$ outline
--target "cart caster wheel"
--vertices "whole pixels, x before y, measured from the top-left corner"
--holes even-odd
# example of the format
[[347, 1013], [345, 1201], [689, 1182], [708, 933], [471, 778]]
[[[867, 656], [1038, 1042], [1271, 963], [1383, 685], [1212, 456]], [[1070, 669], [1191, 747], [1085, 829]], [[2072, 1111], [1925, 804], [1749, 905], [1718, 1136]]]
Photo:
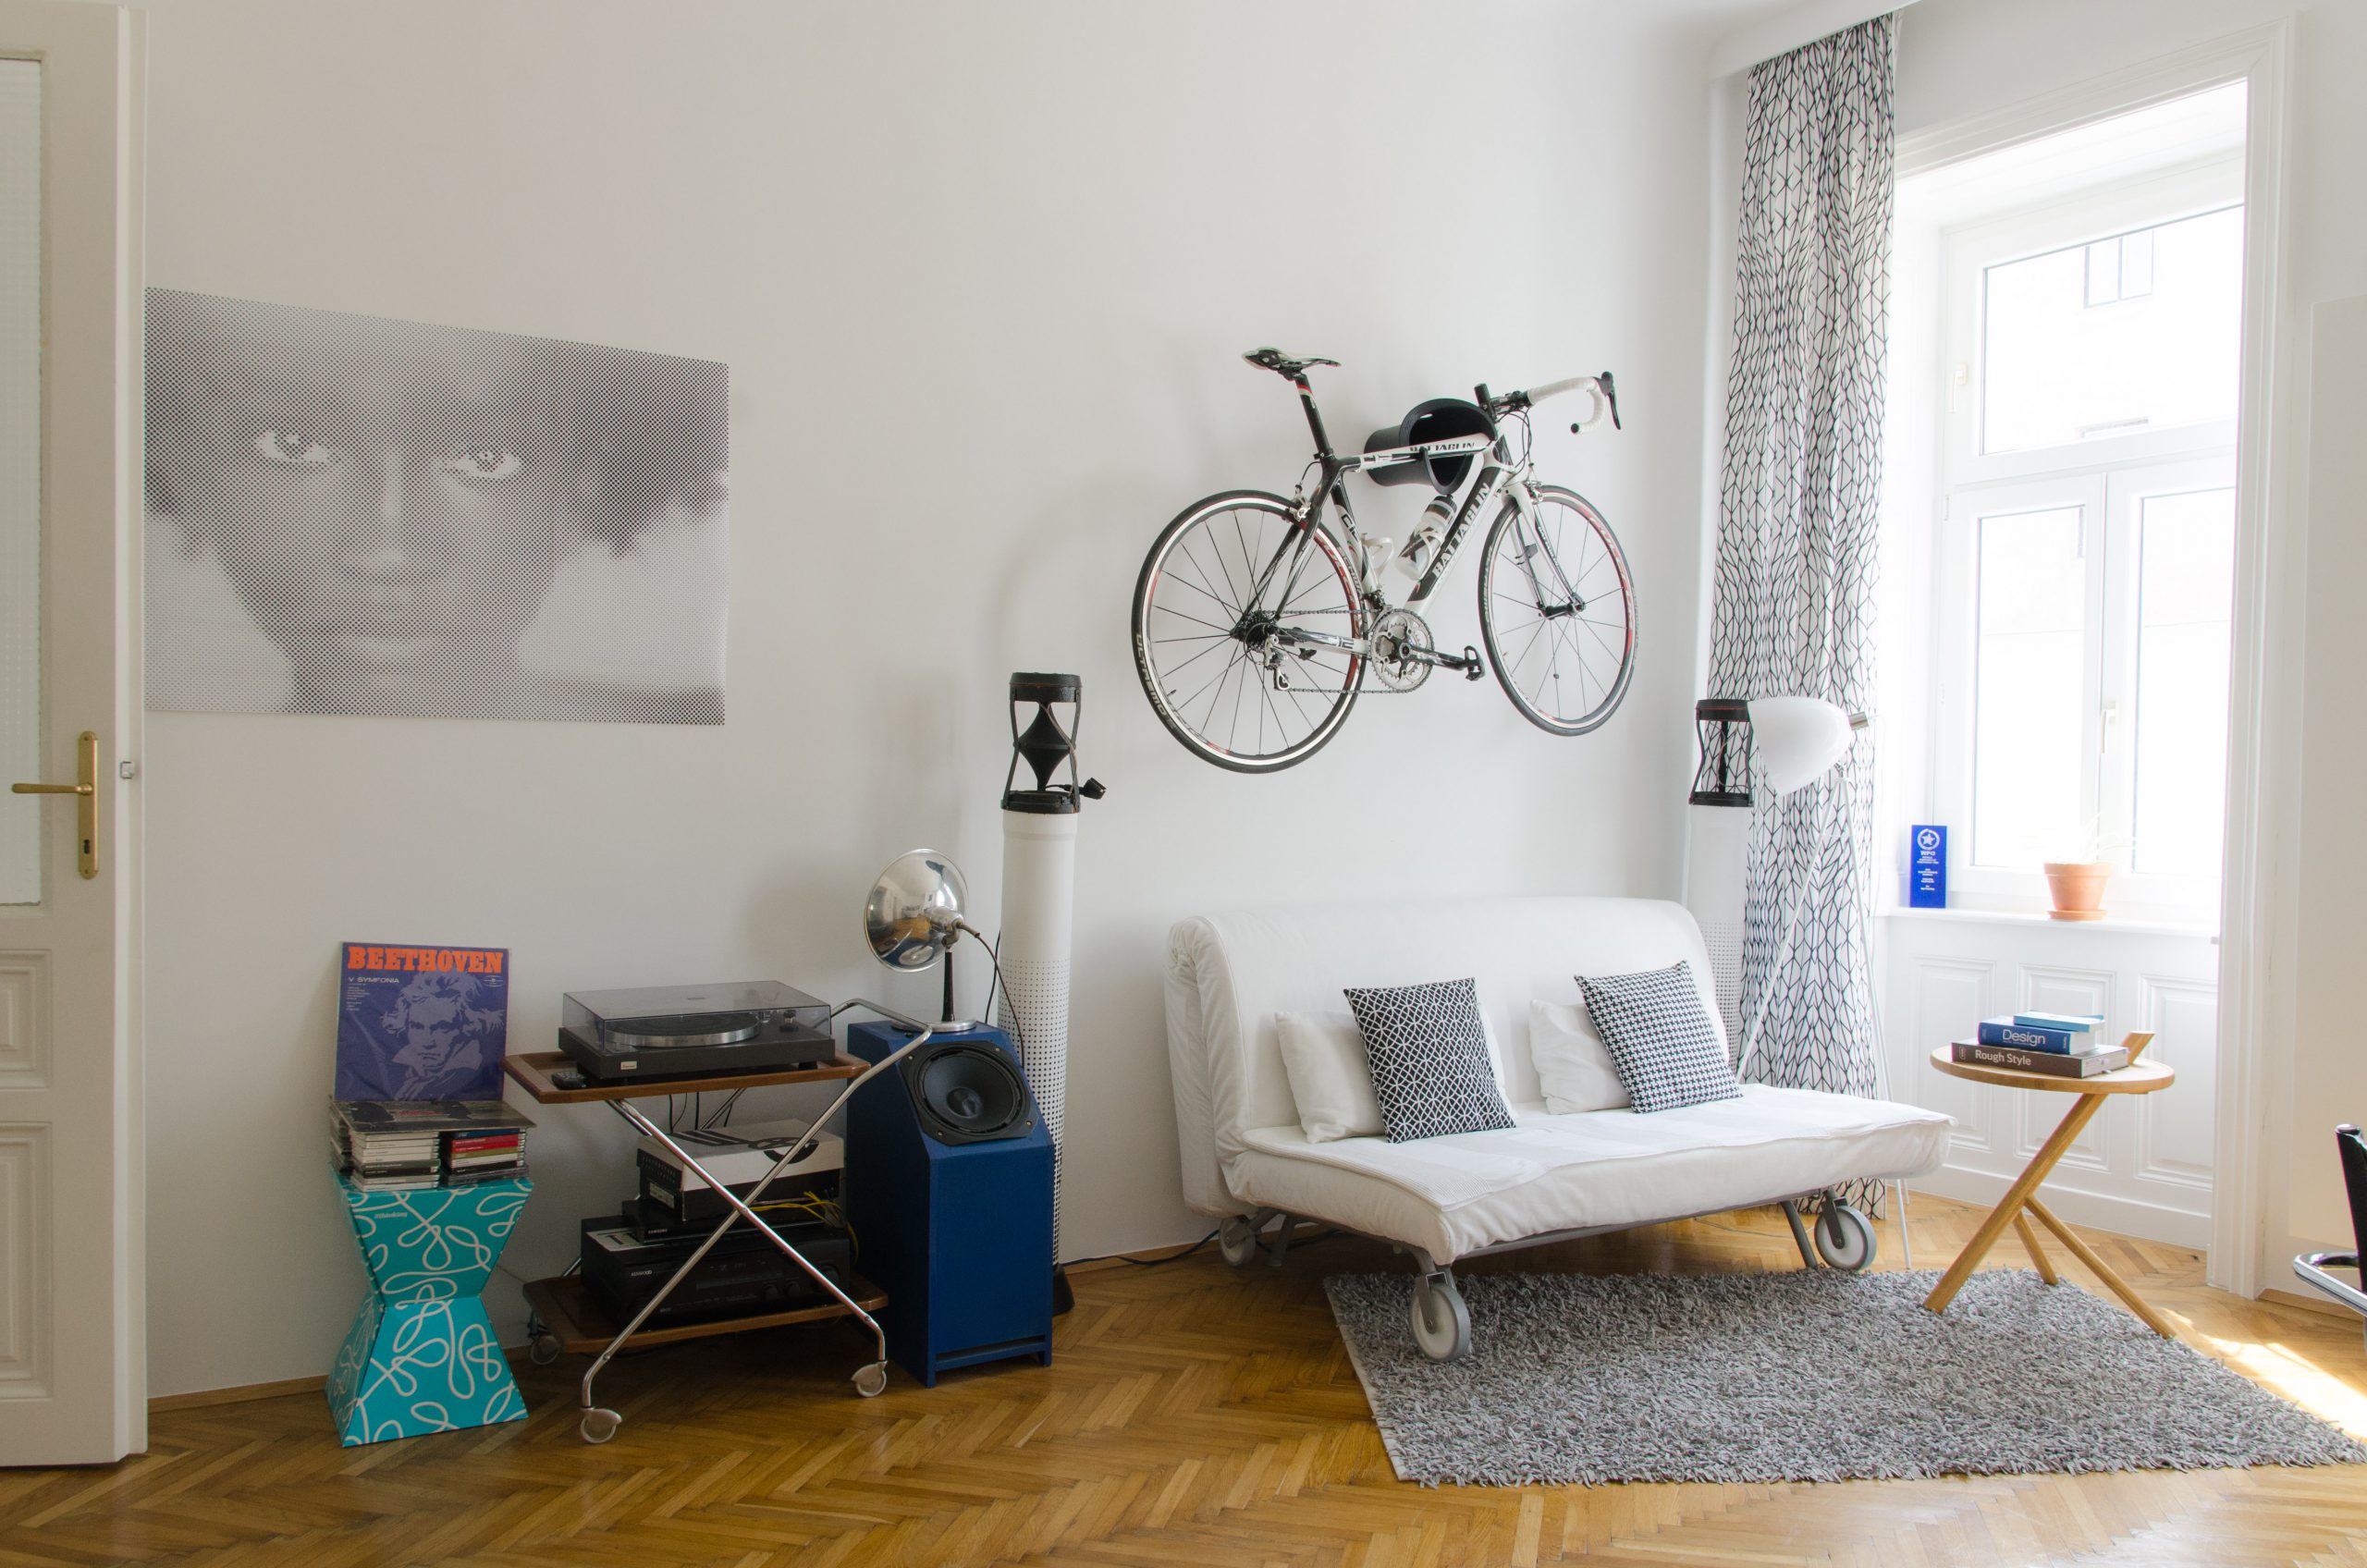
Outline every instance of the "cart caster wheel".
[[583, 1411], [580, 1423], [580, 1433], [585, 1442], [595, 1444], [607, 1443], [615, 1436], [621, 1423], [620, 1414], [602, 1407]]
[[853, 1385], [859, 1396], [866, 1399], [876, 1397], [884, 1391], [888, 1379], [887, 1364], [883, 1361], [867, 1364], [857, 1370], [852, 1377]]
[[546, 1366], [556, 1362], [562, 1353], [562, 1344], [556, 1337], [546, 1331], [536, 1330], [532, 1333], [528, 1349], [529, 1360], [533, 1366]]
[[1245, 1267], [1257, 1256], [1259, 1250], [1257, 1219], [1254, 1217], [1235, 1215], [1225, 1219], [1219, 1227], [1218, 1241], [1220, 1255], [1227, 1264], [1236, 1268]]
[[1451, 1275], [1417, 1278], [1409, 1317], [1415, 1341], [1427, 1357], [1439, 1362], [1453, 1361], [1468, 1354], [1473, 1343], [1468, 1308]]
[[1813, 1242], [1819, 1256], [1828, 1267], [1851, 1273], [1867, 1269], [1874, 1260], [1878, 1243], [1871, 1220], [1862, 1212], [1847, 1204], [1831, 1203], [1813, 1223]]

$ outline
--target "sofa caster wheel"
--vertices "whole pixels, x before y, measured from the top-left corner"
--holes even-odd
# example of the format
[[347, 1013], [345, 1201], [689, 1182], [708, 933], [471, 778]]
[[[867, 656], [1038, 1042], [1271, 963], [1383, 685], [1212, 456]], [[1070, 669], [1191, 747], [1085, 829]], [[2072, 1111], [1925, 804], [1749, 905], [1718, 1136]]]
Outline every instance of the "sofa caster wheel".
[[604, 1408], [594, 1408], [583, 1411], [579, 1427], [582, 1438], [586, 1443], [599, 1444], [607, 1442], [615, 1436], [621, 1423], [619, 1413]]
[[1829, 1268], [1850, 1272], [1863, 1271], [1873, 1263], [1877, 1250], [1877, 1238], [1871, 1220], [1862, 1212], [1850, 1205], [1831, 1202], [1813, 1223], [1813, 1242], [1819, 1256]]
[[1227, 1264], [1236, 1268], [1245, 1267], [1257, 1256], [1259, 1250], [1258, 1231], [1262, 1216], [1236, 1216], [1226, 1217], [1220, 1224], [1218, 1238], [1220, 1255]]
[[887, 1364], [883, 1361], [867, 1364], [858, 1369], [852, 1376], [853, 1385], [859, 1396], [866, 1399], [876, 1397], [884, 1391], [888, 1379]]
[[1457, 1360], [1469, 1353], [1473, 1341], [1468, 1307], [1451, 1275], [1441, 1274], [1417, 1278], [1411, 1305], [1410, 1323], [1417, 1344], [1429, 1358], [1440, 1362]]

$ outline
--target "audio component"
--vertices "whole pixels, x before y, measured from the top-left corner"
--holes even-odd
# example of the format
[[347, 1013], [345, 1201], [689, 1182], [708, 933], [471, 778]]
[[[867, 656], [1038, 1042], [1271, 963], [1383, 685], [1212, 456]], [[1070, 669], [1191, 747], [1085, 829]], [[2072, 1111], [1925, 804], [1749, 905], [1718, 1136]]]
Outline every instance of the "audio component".
[[[825, 1291], [769, 1240], [743, 1222], [730, 1229], [644, 1324], [644, 1328], [803, 1308], [828, 1300]], [[697, 1249], [712, 1227], [677, 1236], [644, 1242], [627, 1217], [614, 1216], [582, 1221], [580, 1268], [588, 1291], [620, 1324], [640, 1309]], [[773, 1228], [843, 1290], [852, 1274], [852, 1244], [845, 1229], [818, 1222], [779, 1223]]]
[[[811, 1130], [807, 1121], [794, 1121], [680, 1131], [668, 1134], [737, 1197], [746, 1201], [782, 1157], [796, 1149]], [[651, 1136], [640, 1140], [636, 1158], [644, 1237], [688, 1229], [709, 1230], [729, 1207], [722, 1197], [694, 1172], [686, 1170], [664, 1143]], [[844, 1148], [837, 1135], [816, 1133], [813, 1151], [772, 1180], [763, 1192], [762, 1205], [771, 1206], [802, 1199], [837, 1199]]]
[[[849, 1104], [842, 1207], [863, 1246], [864, 1275], [889, 1293], [881, 1318], [890, 1355], [926, 1387], [944, 1370], [1024, 1355], [1049, 1364], [1052, 1307], [1052, 1146], [1008, 1037], [998, 1029], [977, 1027], [935, 1036], [856, 1092]], [[848, 1050], [865, 1062], [878, 1062], [913, 1038], [912, 1031], [864, 1023], [849, 1029]]]
[[835, 1055], [828, 1004], [779, 982], [754, 981], [681, 987], [647, 987], [565, 995], [558, 1045], [590, 1080], [602, 1082], [717, 1073], [750, 1073], [789, 1071], [827, 1061]]

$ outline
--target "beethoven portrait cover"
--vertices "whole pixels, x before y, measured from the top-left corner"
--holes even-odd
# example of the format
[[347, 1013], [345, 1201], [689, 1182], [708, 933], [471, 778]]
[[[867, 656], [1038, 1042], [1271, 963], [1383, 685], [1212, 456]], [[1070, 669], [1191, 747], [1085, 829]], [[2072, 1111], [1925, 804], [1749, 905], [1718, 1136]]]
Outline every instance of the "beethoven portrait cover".
[[339, 1100], [499, 1100], [503, 1060], [506, 1048], [508, 949], [350, 942], [342, 948], [335, 1097]]

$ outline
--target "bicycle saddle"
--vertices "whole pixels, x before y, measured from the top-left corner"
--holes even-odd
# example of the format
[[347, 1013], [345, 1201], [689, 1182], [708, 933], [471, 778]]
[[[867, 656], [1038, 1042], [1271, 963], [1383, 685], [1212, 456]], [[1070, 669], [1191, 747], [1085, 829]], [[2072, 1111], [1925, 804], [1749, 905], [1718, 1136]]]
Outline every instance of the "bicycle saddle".
[[1294, 381], [1298, 380], [1308, 367], [1318, 365], [1338, 367], [1339, 361], [1322, 358], [1295, 358], [1287, 356], [1272, 347], [1263, 347], [1248, 352], [1243, 356], [1247, 362], [1265, 368]]

